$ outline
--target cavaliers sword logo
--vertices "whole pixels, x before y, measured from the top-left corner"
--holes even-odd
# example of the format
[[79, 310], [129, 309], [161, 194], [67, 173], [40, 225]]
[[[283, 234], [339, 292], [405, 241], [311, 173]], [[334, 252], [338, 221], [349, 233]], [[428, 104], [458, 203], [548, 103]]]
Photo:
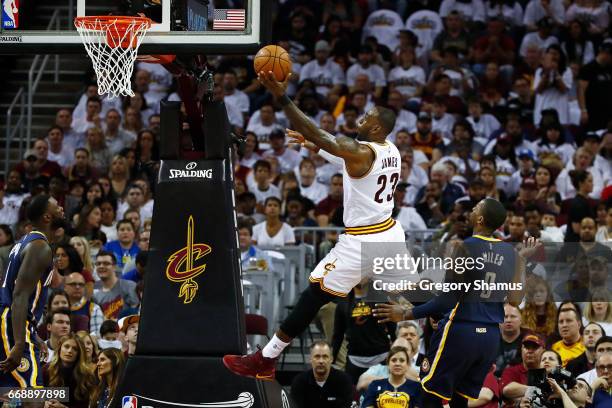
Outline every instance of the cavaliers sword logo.
[[194, 279], [205, 271], [206, 267], [205, 263], [194, 267], [194, 263], [210, 253], [212, 250], [209, 245], [201, 243], [194, 243], [194, 223], [193, 216], [190, 216], [187, 225], [187, 237], [186, 246], [182, 248], [170, 255], [167, 262], [166, 273], [167, 278], [173, 282], [180, 282], [181, 286], [179, 290], [179, 298], [184, 297], [183, 302], [185, 304], [191, 303], [197, 293], [198, 285]]

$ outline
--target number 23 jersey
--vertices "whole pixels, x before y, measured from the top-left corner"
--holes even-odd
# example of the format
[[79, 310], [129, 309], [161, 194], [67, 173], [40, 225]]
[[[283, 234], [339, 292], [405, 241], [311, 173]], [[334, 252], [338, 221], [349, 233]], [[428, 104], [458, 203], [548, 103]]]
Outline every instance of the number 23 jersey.
[[343, 168], [344, 198], [344, 206], [343, 221], [346, 228], [366, 226], [380, 223], [390, 218], [394, 205], [393, 195], [400, 177], [401, 157], [397, 147], [392, 143], [388, 141], [384, 143], [368, 142], [359, 142], [368, 146], [374, 152], [375, 158], [370, 170], [363, 176], [356, 178], [349, 175], [344, 164]]

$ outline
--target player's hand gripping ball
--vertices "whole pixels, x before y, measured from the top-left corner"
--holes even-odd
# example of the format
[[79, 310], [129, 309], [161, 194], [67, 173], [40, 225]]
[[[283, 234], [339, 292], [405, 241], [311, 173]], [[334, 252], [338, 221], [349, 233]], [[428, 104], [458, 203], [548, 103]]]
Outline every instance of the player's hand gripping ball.
[[255, 56], [254, 61], [254, 68], [256, 73], [272, 71], [277, 81], [283, 82], [289, 73], [291, 72], [292, 66], [291, 60], [288, 52], [281, 47], [274, 45], [269, 45], [260, 49]]

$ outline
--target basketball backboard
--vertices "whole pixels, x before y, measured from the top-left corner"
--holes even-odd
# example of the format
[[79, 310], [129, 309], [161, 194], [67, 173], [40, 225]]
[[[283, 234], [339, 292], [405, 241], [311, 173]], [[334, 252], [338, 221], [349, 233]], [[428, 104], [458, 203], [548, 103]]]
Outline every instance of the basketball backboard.
[[128, 15], [135, 12], [143, 12], [154, 21], [139, 50], [139, 54], [237, 54], [254, 53], [270, 39], [271, 13], [270, 0], [250, 0], [234, 1], [232, 11], [215, 7], [216, 0], [54, 0], [42, 2], [33, 0], [0, 0], [2, 4], [2, 25], [0, 29], [0, 54], [46, 53], [50, 54], [85, 53], [81, 39], [74, 26], [73, 19], [77, 16], [108, 15]]

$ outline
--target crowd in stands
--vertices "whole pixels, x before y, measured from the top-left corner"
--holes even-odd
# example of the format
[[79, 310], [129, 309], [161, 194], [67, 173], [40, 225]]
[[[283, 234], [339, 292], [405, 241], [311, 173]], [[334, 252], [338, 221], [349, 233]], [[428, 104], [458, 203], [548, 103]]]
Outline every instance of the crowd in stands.
[[[612, 305], [606, 283], [610, 254], [600, 247], [612, 240], [612, 110], [607, 100], [612, 94], [612, 6], [608, 0], [288, 0], [275, 3], [274, 42], [289, 51], [293, 65], [287, 94], [321, 129], [333, 135], [357, 137], [359, 121], [372, 106], [383, 105], [395, 110], [397, 122], [387, 141], [396, 144], [402, 156], [400, 180], [396, 187], [394, 216], [407, 232], [430, 229], [432, 241], [447, 242], [469, 236], [468, 214], [482, 197], [496, 197], [508, 208], [508, 220], [497, 236], [512, 243], [533, 235], [545, 242], [581, 243], [558, 259], [570, 263], [587, 254], [589, 270], [603, 269], [605, 276], [601, 283], [552, 288], [534, 271], [531, 291], [520, 310], [507, 305], [499, 356], [478, 399], [469, 406], [524, 405], [528, 368], [564, 366], [583, 381], [569, 392], [576, 406], [609, 404], [612, 373]], [[134, 353], [138, 312], [151, 228], [159, 154], [161, 99], [180, 100], [172, 75], [159, 65], [139, 62], [133, 73], [134, 96], [114, 99], [98, 95], [96, 83], [88, 83], [72, 109], [59, 109], [46, 134], [39, 134], [19, 163], [4, 176], [0, 190], [0, 265], [4, 271], [10, 246], [31, 229], [23, 210], [34, 195], [49, 193], [63, 206], [68, 219], [56, 233], [54, 289], [38, 331], [49, 347], [44, 370], [46, 385], [71, 384], [71, 406], [103, 406], [111, 399], [125, 356]], [[243, 152], [234, 156], [235, 188], [243, 266], [266, 256], [257, 246], [300, 244], [302, 236], [294, 233], [294, 227], [342, 227], [343, 197], [342, 168], [305, 149], [288, 144], [284, 129], [292, 127], [278, 104], [257, 81], [251, 56], [208, 57], [215, 72], [214, 98], [224, 101], [233, 131], [245, 139]], [[437, 320], [385, 329], [378, 325], [355, 325], [355, 319], [373, 320], [370, 310], [354, 292], [348, 307], [337, 308], [333, 333], [326, 333], [329, 344], [317, 343], [312, 348], [313, 373], [297, 378], [294, 387], [298, 406], [341, 406], [353, 400], [353, 386], [364, 395], [364, 406], [386, 407], [376, 392], [402, 389], [415, 396], [419, 365]], [[320, 249], [332, 247], [339, 234], [329, 231]], [[556, 304], [552, 293], [582, 302]], [[316, 400], [314, 393], [352, 393]], [[332, 360], [346, 367], [346, 374], [330, 369]], [[353, 339], [342, 353], [343, 336]], [[397, 338], [410, 337], [407, 342], [392, 343]]]

